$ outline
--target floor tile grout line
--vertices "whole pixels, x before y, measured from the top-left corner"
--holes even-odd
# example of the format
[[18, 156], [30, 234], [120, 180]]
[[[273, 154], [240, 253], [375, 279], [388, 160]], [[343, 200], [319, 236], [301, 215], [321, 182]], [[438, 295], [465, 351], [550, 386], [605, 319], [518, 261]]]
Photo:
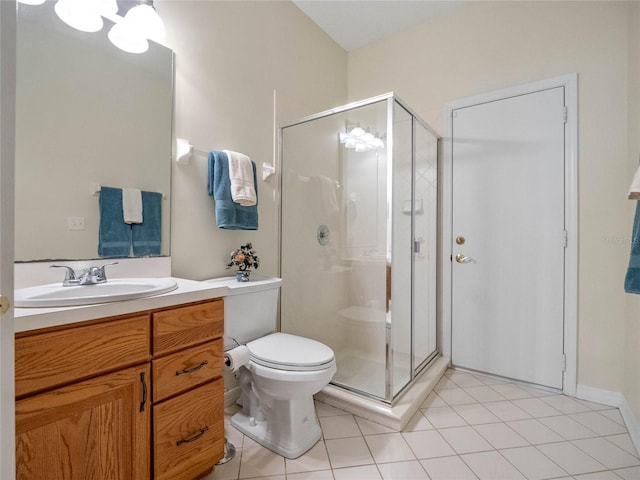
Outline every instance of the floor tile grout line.
[[[573, 474], [569, 473], [569, 475], [575, 476], [576, 475], [589, 475], [595, 473], [610, 472], [614, 471], [604, 465], [599, 461], [581, 449], [576, 445], [574, 445], [570, 440], [566, 440], [563, 442], [554, 442], [557, 443], [568, 443], [572, 445], [577, 448], [588, 456], [597, 463], [605, 467], [604, 470], [595, 470], [587, 472], [582, 472], [578, 474]], [[547, 455], [539, 449], [537, 450], [555, 464], [556, 462]], [[561, 467], [559, 467], [563, 470], [567, 471], [566, 470]]]
[[[613, 469], [617, 467], [611, 468], [610, 468], [603, 463], [588, 452], [579, 446], [574, 443], [575, 441], [592, 439], [593, 438], [589, 438], [585, 439], [578, 439], [573, 441], [569, 441], [570, 443], [587, 455], [597, 462], [604, 466], [608, 471], [612, 471]], [[602, 436], [598, 437], [595, 438], [601, 438], [606, 441], [608, 441]], [[614, 444], [613, 446], [621, 450], [618, 446]]]
[[[630, 452], [611, 441], [608, 437], [610, 436], [617, 435], [625, 435], [629, 436], [628, 430], [626, 433], [622, 434], [604, 435], [600, 437], [604, 439], [613, 445], [627, 453], [635, 457], [640, 463], [640, 456], [637, 451], [634, 453]], [[632, 442], [631, 441], [631, 446], [635, 448]]]
[[[560, 469], [564, 471], [562, 467], [544, 453], [539, 447], [543, 445], [548, 445], [564, 443], [571, 445], [603, 467], [605, 470], [595, 470], [591, 473], [610, 472], [621, 478], [615, 470], [619, 470], [639, 466], [634, 464], [628, 467], [608, 467], [579, 446], [581, 440], [603, 439], [611, 448], [625, 453], [631, 456], [640, 463], [640, 458], [606, 437], [629, 435], [626, 425], [621, 424], [612, 418], [600, 412], [609, 411], [620, 411], [614, 407], [610, 408], [601, 408], [580, 402], [576, 399], [566, 398], [564, 402], [572, 400], [578, 403], [586, 411], [572, 411], [570, 404], [561, 410], [556, 407], [557, 402], [554, 398], [551, 402], [543, 400], [563, 396], [550, 394], [545, 396], [537, 396], [532, 392], [522, 389], [533, 396], [524, 398], [506, 398], [502, 400], [480, 401], [464, 389], [482, 385], [471, 385], [465, 386], [455, 383], [454, 378], [447, 379], [456, 386], [443, 390], [458, 389], [473, 398], [474, 402], [461, 404], [454, 402], [450, 403], [438, 394], [438, 390], [433, 391], [434, 395], [441, 401], [444, 406], [457, 415], [462, 421], [463, 425], [457, 426], [444, 426], [438, 427], [431, 422], [425, 412], [430, 408], [440, 408], [431, 406], [424, 407], [420, 406], [418, 411], [431, 428], [412, 431], [401, 431], [402, 437], [406, 443], [405, 433], [435, 431], [454, 454], [420, 459], [411, 446], [407, 443], [409, 450], [414, 458], [410, 460], [401, 460], [406, 461], [417, 462], [425, 472], [429, 475], [423, 463], [431, 458], [457, 457], [477, 476], [471, 465], [466, 462], [463, 457], [464, 453], [458, 453], [448, 439], [442, 434], [443, 430], [455, 428], [469, 427], [493, 448], [492, 449], [468, 453], [483, 453], [495, 451], [509, 464], [524, 476], [524, 472], [520, 471], [501, 451], [520, 448], [532, 447]], [[471, 423], [459, 414], [455, 407], [460, 407], [469, 405], [483, 408], [495, 416], [495, 414], [486, 405], [498, 402], [507, 403], [523, 411], [529, 417], [520, 420], [528, 420], [538, 422], [563, 440], [554, 442], [533, 443], [522, 435], [508, 424], [511, 420], [497, 417], [499, 421], [484, 423]], [[513, 433], [523, 439], [526, 445], [520, 446], [512, 446], [504, 448], [496, 448], [476, 427], [489, 424], [502, 424]], [[565, 435], [545, 424], [542, 420], [554, 417], [571, 419], [593, 435], [587, 437], [570, 439]], [[356, 424], [359, 435], [352, 437], [339, 437], [343, 438], [362, 438], [373, 463], [368, 465], [375, 465], [379, 475], [383, 478], [380, 465], [397, 463], [402, 462], [398, 460], [388, 462], [382, 461], [378, 462], [374, 456], [366, 437], [388, 434], [388, 432], [376, 432], [365, 435], [362, 428], [355, 415], [345, 412], [341, 414], [325, 416], [336, 416], [340, 415], [351, 416]], [[542, 401], [551, 408], [557, 410], [559, 414], [547, 415], [532, 414], [519, 406], [516, 401], [529, 399]], [[624, 432], [610, 433], [600, 433], [592, 428], [585, 418], [580, 419], [579, 415], [584, 413], [594, 414], [591, 418], [602, 420], [606, 423], [611, 422], [624, 428]], [[351, 467], [334, 467], [328, 452], [326, 441], [332, 439], [326, 439], [323, 432], [321, 439], [327, 456], [330, 474], [335, 479], [334, 471], [343, 468], [353, 468]], [[238, 468], [236, 479], [240, 478], [246, 448], [245, 443], [247, 437], [242, 433], [242, 446], [239, 453]], [[284, 460], [284, 477], [304, 472], [294, 472], [288, 473], [286, 460]], [[502, 394], [488, 384], [484, 384], [500, 395]], [[511, 385], [515, 388], [521, 388], [517, 385], [505, 383], [500, 385]], [[308, 473], [321, 470], [303, 470]]]

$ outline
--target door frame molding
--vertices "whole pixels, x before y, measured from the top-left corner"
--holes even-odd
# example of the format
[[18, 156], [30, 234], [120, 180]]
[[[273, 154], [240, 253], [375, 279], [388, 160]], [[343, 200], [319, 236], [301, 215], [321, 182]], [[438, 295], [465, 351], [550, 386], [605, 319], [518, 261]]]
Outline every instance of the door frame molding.
[[[0, 1], [0, 158], [0, 292], [13, 303], [14, 281], [14, 172], [15, 142], [15, 99], [17, 6], [15, 2]], [[0, 429], [3, 433], [0, 437], [0, 478], [15, 478], [15, 411], [14, 378], [14, 325], [13, 306], [3, 314], [0, 313], [0, 383], [3, 387], [0, 391]]]
[[452, 148], [452, 112], [457, 109], [559, 87], [564, 87], [567, 116], [565, 127], [565, 227], [567, 231], [567, 246], [565, 252], [565, 263], [564, 338], [563, 343], [566, 360], [566, 367], [563, 378], [563, 393], [572, 396], [576, 395], [577, 375], [578, 269], [578, 79], [577, 72], [557, 77], [465, 98], [447, 103], [444, 108], [445, 132], [443, 140], [442, 187], [442, 254], [440, 259], [441, 283], [441, 315], [442, 323], [440, 343], [442, 355], [452, 358], [452, 245], [453, 241], [452, 202], [453, 189]]

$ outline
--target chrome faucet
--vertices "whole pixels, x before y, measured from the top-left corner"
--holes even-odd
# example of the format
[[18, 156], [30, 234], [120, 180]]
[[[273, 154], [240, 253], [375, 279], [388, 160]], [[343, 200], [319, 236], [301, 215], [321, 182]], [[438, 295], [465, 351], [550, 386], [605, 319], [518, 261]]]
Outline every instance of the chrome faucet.
[[63, 286], [93, 285], [107, 282], [105, 267], [118, 264], [118, 262], [108, 263], [100, 267], [94, 266], [88, 267], [83, 269], [82, 273], [78, 275], [72, 267], [61, 265], [51, 265], [50, 268], [66, 268], [66, 274], [63, 282]]

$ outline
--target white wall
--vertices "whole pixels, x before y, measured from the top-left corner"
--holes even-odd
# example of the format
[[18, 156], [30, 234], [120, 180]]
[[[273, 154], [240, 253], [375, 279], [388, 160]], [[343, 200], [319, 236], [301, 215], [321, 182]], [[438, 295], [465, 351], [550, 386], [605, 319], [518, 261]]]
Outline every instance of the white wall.
[[230, 251], [251, 240], [261, 259], [261, 265], [257, 273], [278, 274], [278, 231], [274, 177], [266, 183], [261, 180], [262, 163], [274, 163], [274, 89], [277, 93], [276, 122], [282, 124], [345, 103], [347, 54], [289, 1], [252, 2], [196, 1], [161, 0], [154, 3], [167, 27], [166, 45], [176, 52], [175, 137], [188, 139], [198, 150], [228, 149], [247, 153], [258, 165], [259, 213], [259, 231], [233, 231], [217, 229], [215, 222], [213, 199], [206, 194], [207, 159], [203, 156], [194, 156], [190, 165], [174, 165], [172, 175], [172, 224], [171, 249], [174, 276], [201, 279], [232, 274], [225, 267]]
[[449, 101], [481, 93], [531, 82], [578, 71], [579, 93], [579, 313], [578, 383], [605, 390], [622, 392], [630, 376], [637, 375], [637, 352], [635, 366], [625, 375], [625, 295], [622, 288], [629, 247], [630, 217], [626, 190], [631, 179], [627, 151], [627, 81], [629, 14], [632, 4], [624, 2], [493, 2], [480, 2], [447, 16], [350, 53], [348, 75], [350, 101], [393, 89], [434, 128], [443, 133], [443, 105]]
[[[640, 418], [640, 382], [637, 366], [640, 362], [640, 299], [623, 293], [622, 284], [628, 256], [632, 208], [625, 195], [636, 165], [640, 141], [639, 101], [637, 92], [640, 12], [638, 4], [623, 2], [481, 2], [468, 8], [348, 54], [348, 90], [351, 101], [393, 90], [437, 130], [443, 132], [442, 108], [447, 101], [573, 72], [579, 73], [580, 200], [579, 331], [579, 383], [606, 390], [623, 392]], [[168, 27], [167, 45], [177, 51], [175, 136], [187, 138], [200, 150], [227, 148], [246, 152], [259, 164], [273, 162], [273, 89], [278, 90], [277, 122], [284, 123], [346, 102], [347, 55], [289, 2], [211, 2], [159, 0], [155, 4]], [[250, 239], [263, 258], [262, 273], [275, 273], [278, 253], [274, 184], [260, 182], [260, 230], [256, 232], [227, 232], [215, 228], [212, 199], [206, 195], [206, 159], [195, 157], [191, 166], [173, 166], [172, 254], [174, 275], [195, 279], [228, 274], [224, 267], [229, 250]]]
[[[629, 125], [628, 156], [628, 179], [637, 171], [640, 158], [640, 90], [638, 86], [640, 82], [640, 3], [634, 2], [630, 9], [629, 22], [629, 88]], [[625, 359], [624, 384], [623, 392], [639, 424], [640, 422], [640, 295], [626, 295], [626, 302]], [[628, 201], [628, 223], [632, 223], [637, 201]]]

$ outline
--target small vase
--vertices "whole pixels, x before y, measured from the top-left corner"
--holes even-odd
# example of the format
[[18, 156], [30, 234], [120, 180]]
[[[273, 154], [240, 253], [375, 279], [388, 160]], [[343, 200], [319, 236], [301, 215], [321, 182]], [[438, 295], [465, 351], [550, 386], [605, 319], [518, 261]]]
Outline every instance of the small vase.
[[248, 270], [238, 270], [236, 273], [236, 278], [238, 282], [248, 282], [250, 279], [250, 271]]

